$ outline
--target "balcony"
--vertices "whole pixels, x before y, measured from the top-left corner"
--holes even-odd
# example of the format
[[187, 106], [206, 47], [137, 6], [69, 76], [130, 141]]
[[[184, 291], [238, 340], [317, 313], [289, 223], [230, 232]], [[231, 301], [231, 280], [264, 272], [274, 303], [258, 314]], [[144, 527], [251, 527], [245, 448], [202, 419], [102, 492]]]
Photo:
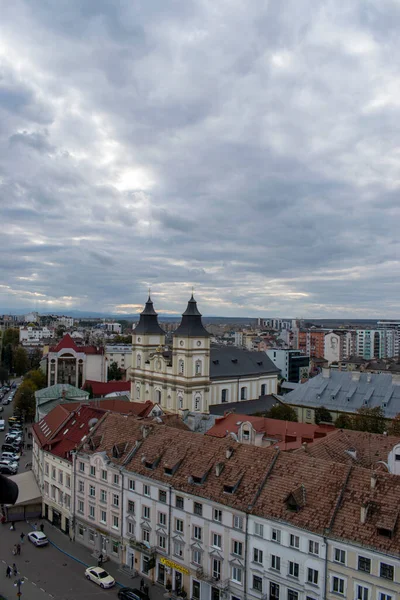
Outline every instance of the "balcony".
[[129, 538], [129, 546], [132, 548], [145, 553], [155, 555], [157, 552], [157, 548], [148, 546], [147, 544], [138, 540], [134, 537], [130, 537], [132, 538]]
[[196, 569], [196, 577], [201, 580], [210, 584], [216, 587], [222, 591], [227, 591], [229, 588], [229, 579], [221, 580], [220, 577], [215, 577], [211, 575], [204, 572], [203, 568]]

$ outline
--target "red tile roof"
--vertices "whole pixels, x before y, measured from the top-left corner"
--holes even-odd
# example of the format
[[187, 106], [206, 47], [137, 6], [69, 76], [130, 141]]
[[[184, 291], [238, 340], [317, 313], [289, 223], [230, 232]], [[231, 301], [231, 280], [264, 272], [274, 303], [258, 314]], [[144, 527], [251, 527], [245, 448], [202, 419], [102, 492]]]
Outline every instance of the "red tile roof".
[[300, 447], [304, 441], [311, 442], [317, 438], [324, 437], [336, 429], [332, 426], [319, 426], [310, 424], [286, 421], [231, 413], [223, 417], [217, 419], [214, 426], [207, 431], [206, 435], [210, 436], [224, 438], [232, 432], [237, 434], [242, 423], [249, 422], [253, 426], [257, 433], [261, 433], [268, 439], [274, 440], [274, 446], [284, 450], [292, 450]]
[[82, 389], [86, 389], [91, 386], [94, 396], [104, 396], [111, 393], [120, 392], [124, 391], [130, 394], [131, 385], [131, 381], [115, 381], [101, 382], [90, 380], [86, 380]]
[[90, 346], [78, 346], [70, 335], [69, 333], [66, 333], [56, 346], [50, 347], [49, 352], [54, 352], [56, 353], [64, 349], [70, 349], [80, 353], [89, 354], [104, 354], [104, 349], [100, 347]]
[[64, 459], [71, 460], [70, 453], [73, 450], [79, 445], [84, 437], [88, 435], [91, 427], [95, 424], [94, 419], [100, 420], [107, 413], [104, 410], [87, 406], [83, 406], [75, 412], [70, 413], [68, 420], [59, 431], [55, 438], [51, 440], [47, 447], [51, 453]]
[[105, 410], [127, 415], [134, 415], [138, 417], [147, 417], [155, 405], [150, 401], [144, 403], [136, 402], [131, 402], [117, 398], [107, 398], [105, 399], [95, 399], [82, 402], [69, 402], [63, 405], [68, 411], [72, 411], [83, 405], [87, 405]]
[[42, 445], [53, 436], [68, 418], [69, 418], [70, 414], [69, 410], [63, 405], [58, 405], [41, 420], [33, 425], [32, 430], [39, 444]]

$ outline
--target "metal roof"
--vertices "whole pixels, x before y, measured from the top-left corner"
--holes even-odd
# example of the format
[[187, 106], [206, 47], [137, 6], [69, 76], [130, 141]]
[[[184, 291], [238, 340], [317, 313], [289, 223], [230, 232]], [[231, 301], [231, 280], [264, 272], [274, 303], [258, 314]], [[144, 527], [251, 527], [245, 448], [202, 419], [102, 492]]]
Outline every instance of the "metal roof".
[[205, 328], [202, 323], [201, 314], [197, 308], [197, 303], [192, 295], [188, 303], [186, 310], [182, 316], [181, 323], [175, 331], [173, 335], [176, 335], [186, 337], [209, 337], [210, 333]]
[[156, 311], [154, 309], [153, 303], [150, 296], [149, 296], [144, 309], [140, 315], [139, 323], [138, 323], [133, 332], [135, 335], [140, 334], [144, 335], [148, 334], [165, 335], [165, 331], [159, 325]]
[[256, 375], [280, 373], [280, 371], [265, 352], [250, 351], [231, 346], [229, 347], [213, 347], [210, 351], [210, 379], [242, 377]]

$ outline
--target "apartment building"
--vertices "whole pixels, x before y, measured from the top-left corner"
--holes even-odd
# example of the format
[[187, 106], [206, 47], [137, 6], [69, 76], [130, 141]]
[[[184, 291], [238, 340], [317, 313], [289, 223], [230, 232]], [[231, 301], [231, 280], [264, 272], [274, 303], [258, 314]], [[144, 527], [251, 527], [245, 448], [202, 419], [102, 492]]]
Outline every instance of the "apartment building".
[[121, 370], [126, 371], [132, 367], [132, 345], [128, 344], [118, 344], [114, 345], [106, 345], [105, 350], [105, 354], [106, 360], [109, 366], [115, 361]]

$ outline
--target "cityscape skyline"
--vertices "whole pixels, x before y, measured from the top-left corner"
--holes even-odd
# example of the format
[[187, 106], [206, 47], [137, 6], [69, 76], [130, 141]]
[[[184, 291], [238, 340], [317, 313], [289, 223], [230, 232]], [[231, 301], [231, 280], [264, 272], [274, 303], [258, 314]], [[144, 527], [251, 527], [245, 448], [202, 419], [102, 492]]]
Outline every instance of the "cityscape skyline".
[[400, 311], [399, 289], [398, 190], [398, 75], [392, 60], [398, 53], [400, 8], [389, 0], [375, 4], [357, 0], [349, 6], [326, 1], [290, 0], [282, 5], [255, 1], [251, 10], [238, 0], [216, 7], [204, 0], [192, 4], [179, 0], [168, 6], [156, 0], [144, 3], [62, 0], [56, 6], [37, 0], [16, 0], [3, 11], [0, 27], [0, 219], [2, 223], [0, 278], [0, 306], [62, 312], [73, 310], [128, 314], [141, 311], [150, 286], [158, 313], [181, 314], [193, 286], [202, 313], [229, 316], [290, 315], [307, 318], [398, 318]]

